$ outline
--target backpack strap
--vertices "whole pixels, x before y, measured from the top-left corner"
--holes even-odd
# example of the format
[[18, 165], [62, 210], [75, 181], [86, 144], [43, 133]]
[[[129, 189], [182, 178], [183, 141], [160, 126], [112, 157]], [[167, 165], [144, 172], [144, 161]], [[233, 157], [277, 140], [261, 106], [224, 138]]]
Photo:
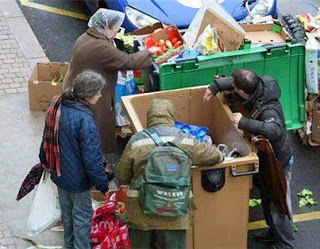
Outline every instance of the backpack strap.
[[142, 131], [144, 132], [154, 141], [157, 146], [164, 146], [164, 143], [158, 135], [156, 131], [153, 129], [150, 129]]
[[[159, 146], [165, 146], [165, 144], [158, 135], [156, 131], [155, 130], [151, 128], [151, 129], [146, 130], [142, 131], [145, 132], [148, 136], [152, 138], [152, 139], [158, 147]], [[180, 136], [176, 136], [173, 141], [165, 143], [171, 146], [175, 147], [179, 149], [190, 158], [191, 158], [188, 152], [187, 152], [179, 146], [178, 147], [178, 143], [184, 138], [181, 138]]]

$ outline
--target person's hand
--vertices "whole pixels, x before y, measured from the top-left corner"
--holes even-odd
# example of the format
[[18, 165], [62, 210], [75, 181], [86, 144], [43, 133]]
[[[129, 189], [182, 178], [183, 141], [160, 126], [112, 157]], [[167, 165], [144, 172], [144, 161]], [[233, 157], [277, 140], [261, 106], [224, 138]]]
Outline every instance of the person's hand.
[[203, 101], [207, 101], [211, 99], [210, 98], [214, 95], [213, 94], [209, 88], [207, 88], [203, 96]]
[[160, 48], [158, 47], [151, 47], [147, 49], [150, 53], [154, 54], [158, 52], [159, 50], [160, 52]]
[[235, 113], [233, 114], [231, 119], [234, 124], [238, 125], [241, 118], [242, 118], [242, 114], [240, 113]]

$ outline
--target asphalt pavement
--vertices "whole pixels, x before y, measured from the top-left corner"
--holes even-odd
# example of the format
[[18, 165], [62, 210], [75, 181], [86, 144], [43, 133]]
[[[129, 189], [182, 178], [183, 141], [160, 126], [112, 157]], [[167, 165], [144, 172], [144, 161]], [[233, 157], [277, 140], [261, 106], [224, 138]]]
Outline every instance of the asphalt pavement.
[[[22, 10], [50, 61], [65, 62], [70, 61], [74, 42], [87, 28], [87, 21], [79, 18], [76, 14], [81, 14], [87, 16], [91, 14], [84, 3], [80, 1], [62, 0], [51, 1], [49, 0], [32, 0], [33, 3], [37, 3], [36, 7], [30, 7], [22, 4], [17, 0]], [[318, 236], [320, 229], [320, 212], [320, 207], [318, 206], [299, 208], [299, 198], [296, 194], [306, 187], [313, 192], [313, 198], [320, 203], [320, 182], [319, 184], [320, 168], [319, 164], [320, 158], [320, 148], [307, 146], [302, 145], [298, 136], [292, 132], [290, 132], [294, 149], [295, 163], [293, 167], [291, 187], [293, 212], [297, 217], [297, 221], [298, 232], [296, 232], [296, 249], [316, 249], [320, 248], [318, 244]], [[279, 0], [278, 7], [281, 14], [298, 14], [304, 12], [309, 12], [312, 14], [316, 14], [320, 1], [315, 1], [309, 0], [305, 1], [299, 0]], [[261, 207], [250, 208], [250, 222], [263, 220], [263, 216]], [[256, 230], [249, 231], [248, 242], [248, 248], [253, 249], [262, 249], [267, 246], [256, 242], [252, 239], [253, 234]], [[57, 14], [58, 12], [55, 8], [62, 10], [69, 11], [69, 16]], [[251, 194], [252, 198], [259, 198], [257, 189], [254, 187]], [[49, 8], [39, 8], [44, 5]]]

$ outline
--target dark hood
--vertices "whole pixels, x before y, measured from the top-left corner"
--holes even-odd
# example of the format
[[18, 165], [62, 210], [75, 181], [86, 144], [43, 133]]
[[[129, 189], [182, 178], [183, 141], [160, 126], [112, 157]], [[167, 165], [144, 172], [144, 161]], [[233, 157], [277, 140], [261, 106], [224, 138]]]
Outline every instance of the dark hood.
[[275, 101], [279, 99], [281, 95], [281, 90], [276, 80], [275, 80], [271, 77], [265, 76], [260, 78], [259, 84], [256, 91], [255, 92], [249, 99], [243, 102], [244, 105], [250, 109], [250, 105], [257, 101], [259, 102], [266, 103], [273, 101]]
[[175, 108], [171, 100], [167, 99], [155, 99], [151, 101], [151, 102], [147, 112], [147, 127], [149, 128], [156, 125], [165, 125], [174, 126], [175, 124]]

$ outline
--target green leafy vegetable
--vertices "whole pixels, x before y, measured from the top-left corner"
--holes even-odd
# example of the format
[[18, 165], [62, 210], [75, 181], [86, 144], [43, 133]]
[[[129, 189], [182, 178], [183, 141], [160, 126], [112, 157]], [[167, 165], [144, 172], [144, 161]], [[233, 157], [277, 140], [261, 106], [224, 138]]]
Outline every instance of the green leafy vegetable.
[[313, 195], [312, 191], [311, 191], [308, 189], [304, 189], [296, 195], [300, 196], [298, 197], [304, 197]]
[[261, 199], [250, 199], [249, 202], [249, 206], [251, 207], [255, 207], [260, 205], [261, 203]]

